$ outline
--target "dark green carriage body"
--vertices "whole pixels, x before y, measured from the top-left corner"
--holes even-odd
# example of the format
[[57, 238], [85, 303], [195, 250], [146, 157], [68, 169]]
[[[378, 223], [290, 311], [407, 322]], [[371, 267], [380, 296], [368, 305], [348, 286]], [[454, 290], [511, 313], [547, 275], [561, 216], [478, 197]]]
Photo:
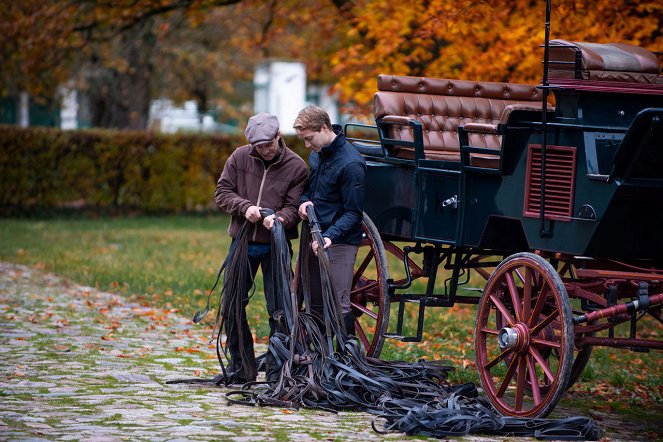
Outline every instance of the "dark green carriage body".
[[[661, 127], [663, 116], [663, 96], [660, 90], [646, 89], [644, 93], [637, 93], [637, 88], [612, 91], [588, 91], [568, 86], [554, 90], [557, 104], [554, 116], [547, 123], [546, 213], [553, 212], [544, 223], [546, 234], [542, 235], [538, 206], [537, 164], [527, 163], [533, 152], [539, 157], [542, 140], [540, 113], [523, 112], [513, 116], [503, 128], [500, 170], [469, 167], [456, 163], [424, 160], [402, 161], [369, 157], [368, 166], [366, 210], [382, 234], [389, 238], [456, 245], [488, 252], [513, 253], [521, 251], [538, 250], [601, 258], [626, 259], [663, 259], [663, 135]], [[563, 207], [558, 208], [560, 197]], [[560, 156], [561, 165], [555, 163]]]
[[[365, 210], [378, 228], [365, 228], [369, 253], [359, 261], [353, 297], [357, 313], [374, 318], [383, 336], [407, 342], [422, 342], [425, 309], [463, 304], [478, 304], [475, 332], [476, 365], [485, 394], [502, 414], [524, 417], [545, 416], [581, 373], [595, 344], [634, 349], [663, 349], [663, 343], [636, 336], [636, 323], [646, 311], [659, 318], [663, 295], [663, 87], [660, 64], [654, 53], [629, 45], [557, 42], [550, 47], [552, 80], [540, 89], [532, 86], [416, 77], [380, 76], [373, 106], [380, 143], [358, 145], [367, 158], [367, 186]], [[385, 251], [402, 261], [405, 277], [392, 280], [387, 276]], [[404, 330], [406, 308], [417, 305], [416, 333]], [[399, 305], [394, 332], [386, 333], [389, 305]], [[375, 282], [365, 275], [369, 260], [381, 261]], [[417, 293], [412, 282], [418, 278], [427, 278], [425, 293]], [[627, 338], [617, 326], [630, 321]], [[370, 300], [379, 308], [377, 315], [367, 310]], [[485, 278], [486, 285], [478, 291], [472, 284]], [[544, 105], [551, 90], [556, 106]], [[381, 236], [384, 245], [376, 246], [375, 236]]]

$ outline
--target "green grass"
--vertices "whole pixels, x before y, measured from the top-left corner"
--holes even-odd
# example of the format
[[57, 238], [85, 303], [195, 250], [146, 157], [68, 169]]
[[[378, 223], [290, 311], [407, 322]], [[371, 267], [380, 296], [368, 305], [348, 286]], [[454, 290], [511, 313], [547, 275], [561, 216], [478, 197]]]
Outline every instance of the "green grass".
[[[227, 235], [228, 217], [220, 215], [203, 217], [156, 217], [40, 220], [14, 219], [0, 219], [0, 260], [29, 265], [59, 274], [81, 284], [116, 293], [124, 294], [131, 299], [149, 303], [162, 308], [178, 308], [183, 315], [192, 317], [196, 310], [204, 306], [206, 295], [216, 279], [217, 273], [230, 245], [230, 240]], [[257, 295], [249, 309], [249, 316], [255, 323], [264, 310], [264, 299]], [[259, 337], [267, 334], [267, 327], [257, 323]], [[257, 293], [261, 293], [262, 278], [257, 281]]]
[[[174, 216], [164, 217], [32, 220], [28, 219], [0, 219], [0, 260], [28, 265], [59, 274], [81, 284], [124, 295], [129, 299], [163, 308], [177, 308], [184, 316], [191, 317], [196, 310], [203, 307], [207, 292], [214, 283], [219, 267], [227, 252], [230, 242], [227, 234], [228, 216], [218, 215], [193, 217]], [[609, 398], [615, 403], [642, 405], [646, 403], [663, 411], [663, 375], [660, 368], [663, 364], [662, 352], [636, 353], [625, 350], [597, 347], [574, 390], [580, 395], [598, 386], [601, 400]], [[416, 360], [420, 358], [448, 360], [457, 369], [451, 376], [451, 382], [478, 382], [474, 361], [473, 331], [476, 312], [476, 306], [459, 305], [452, 308], [428, 308], [425, 314], [424, 342], [407, 344], [387, 339], [382, 355], [386, 359]], [[258, 277], [256, 294], [249, 305], [249, 319], [259, 340], [265, 342], [268, 333], [261, 278]], [[660, 324], [648, 317], [639, 326], [639, 330], [649, 330], [652, 338], [661, 332]], [[406, 317], [406, 333], [414, 333], [415, 310], [407, 310]], [[393, 277], [400, 277], [397, 273], [402, 264], [392, 260], [390, 267]], [[411, 293], [424, 293], [425, 287], [417, 280], [411, 289]], [[394, 331], [397, 309], [396, 304], [392, 308], [390, 331]], [[643, 393], [637, 388], [644, 388], [649, 397], [638, 399]], [[211, 321], [214, 315], [212, 311], [205, 320]], [[585, 400], [596, 400], [596, 394]], [[293, 243], [296, 254], [299, 244]], [[211, 306], [215, 307], [216, 295]]]

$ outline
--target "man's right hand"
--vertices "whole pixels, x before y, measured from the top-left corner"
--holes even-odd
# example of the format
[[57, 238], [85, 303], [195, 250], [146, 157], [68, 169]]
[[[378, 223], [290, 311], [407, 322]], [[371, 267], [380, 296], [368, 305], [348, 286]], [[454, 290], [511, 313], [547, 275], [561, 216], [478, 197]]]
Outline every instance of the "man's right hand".
[[253, 223], [260, 221], [262, 218], [262, 214], [261, 216], [260, 211], [261, 207], [253, 205], [246, 210], [245, 215], [244, 215], [247, 220]]
[[299, 206], [298, 213], [301, 219], [306, 220], [308, 219], [308, 217], [306, 209], [309, 205], [311, 206], [314, 204], [310, 201], [306, 201]]

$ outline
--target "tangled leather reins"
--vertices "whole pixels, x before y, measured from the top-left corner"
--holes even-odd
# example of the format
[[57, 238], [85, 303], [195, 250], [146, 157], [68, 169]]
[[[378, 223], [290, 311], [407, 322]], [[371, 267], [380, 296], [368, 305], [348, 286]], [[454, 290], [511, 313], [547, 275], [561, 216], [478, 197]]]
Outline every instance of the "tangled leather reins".
[[[372, 425], [375, 432], [384, 433], [395, 431], [437, 437], [458, 436], [474, 433], [519, 436], [532, 436], [542, 439], [571, 440], [598, 440], [603, 432], [592, 419], [581, 417], [558, 419], [530, 419], [501, 416], [485, 398], [479, 398], [475, 384], [450, 385], [447, 378], [453, 367], [439, 361], [384, 361], [367, 356], [358, 339], [345, 333], [339, 304], [333, 289], [326, 250], [320, 247], [318, 253], [322, 302], [322, 318], [316, 317], [311, 306], [312, 297], [310, 279], [309, 257], [311, 240], [324, 244], [315, 214], [311, 209], [308, 223], [303, 224], [299, 257], [299, 285], [301, 298], [294, 289], [290, 250], [282, 224], [276, 219], [272, 229], [271, 257], [276, 296], [280, 298], [283, 309], [275, 314], [280, 329], [270, 338], [269, 350], [280, 367], [279, 380], [272, 382], [250, 382], [226, 393], [229, 404], [272, 406], [293, 408], [306, 407], [331, 411], [346, 410], [361, 410], [375, 415]], [[232, 273], [242, 269], [235, 258], [223, 263], [226, 267], [223, 294], [240, 293], [238, 286], [226, 287], [228, 281], [246, 279], [237, 277], [247, 273]], [[220, 346], [217, 335], [217, 354], [223, 370]], [[231, 314], [232, 310], [223, 310], [220, 323], [217, 313], [217, 324], [223, 324], [223, 314]], [[242, 253], [240, 244], [231, 254]], [[227, 378], [225, 371], [222, 380]]]

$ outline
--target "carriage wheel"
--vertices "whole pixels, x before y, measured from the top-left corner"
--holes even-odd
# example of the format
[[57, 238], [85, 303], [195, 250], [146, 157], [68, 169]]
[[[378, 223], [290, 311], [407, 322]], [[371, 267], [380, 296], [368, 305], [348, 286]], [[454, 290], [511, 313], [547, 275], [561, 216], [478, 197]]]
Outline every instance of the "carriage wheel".
[[573, 328], [570, 304], [562, 280], [555, 270], [545, 259], [530, 253], [519, 253], [506, 258], [495, 270], [488, 281], [479, 304], [475, 332], [476, 364], [484, 390], [494, 406], [504, 415], [524, 417], [543, 417], [551, 412], [565, 390], [570, 376], [573, 359]]
[[577, 382], [582, 372], [588, 363], [590, 359], [593, 347], [585, 345], [579, 348], [575, 353], [575, 354], [567, 386], [567, 390]]
[[384, 245], [374, 224], [368, 216], [364, 213], [362, 222], [363, 236], [355, 263], [351, 296], [351, 304], [355, 319], [355, 332], [365, 349], [368, 356], [377, 357], [381, 352], [384, 342], [384, 335], [387, 330], [390, 305], [388, 298], [387, 281], [389, 277], [389, 273]]
[[[567, 390], [571, 388], [579, 378], [590, 359], [593, 347], [588, 345], [576, 346], [574, 348], [574, 357], [567, 386]], [[572, 262], [562, 260], [560, 264], [557, 268], [557, 272], [561, 276], [567, 287], [569, 287], [569, 284], [573, 285], [574, 277], [574, 266]], [[593, 332], [583, 334], [580, 336], [576, 333], [574, 328], [574, 340], [576, 344], [581, 336], [594, 336]], [[572, 313], [573, 317], [586, 313], [572, 306]], [[557, 356], [556, 352], [552, 353]]]

